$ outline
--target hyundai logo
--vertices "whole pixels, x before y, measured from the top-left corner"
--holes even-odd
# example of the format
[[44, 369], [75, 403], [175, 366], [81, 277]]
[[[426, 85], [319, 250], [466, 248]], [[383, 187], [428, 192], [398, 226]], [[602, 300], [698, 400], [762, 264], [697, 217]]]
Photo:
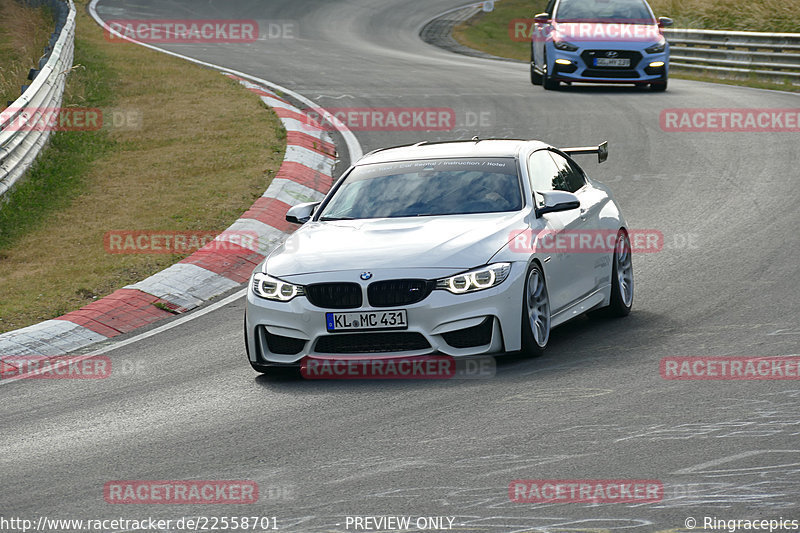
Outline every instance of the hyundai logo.
[[619, 52], [617, 51], [607, 51], [605, 55], [609, 58], [617, 57], [619, 54]]
[[370, 272], [363, 272], [362, 274], [361, 272], [360, 279], [363, 280], [368, 280], [372, 278], [372, 273]]

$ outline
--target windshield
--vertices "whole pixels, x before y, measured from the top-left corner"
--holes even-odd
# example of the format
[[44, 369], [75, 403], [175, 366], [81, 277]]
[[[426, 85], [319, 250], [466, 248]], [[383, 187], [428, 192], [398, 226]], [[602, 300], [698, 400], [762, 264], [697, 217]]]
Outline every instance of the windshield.
[[555, 18], [559, 22], [621, 22], [631, 24], [656, 24], [654, 19], [644, 0], [560, 0]]
[[405, 217], [503, 212], [519, 210], [522, 206], [522, 198], [516, 162], [514, 158], [474, 158], [470, 159], [440, 159], [407, 161], [359, 166], [352, 171], [322, 211], [319, 220]]

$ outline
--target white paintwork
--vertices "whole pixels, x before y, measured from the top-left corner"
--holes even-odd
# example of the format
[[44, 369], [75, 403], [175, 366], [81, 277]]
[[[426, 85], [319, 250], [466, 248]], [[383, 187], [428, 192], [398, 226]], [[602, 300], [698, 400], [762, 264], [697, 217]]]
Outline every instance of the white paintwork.
[[[397, 279], [439, 279], [488, 264], [503, 262], [513, 265], [507, 279], [493, 288], [464, 295], [437, 289], [419, 303], [399, 307], [408, 310], [409, 331], [423, 334], [434, 352], [457, 356], [520, 350], [524, 286], [529, 265], [536, 260], [545, 270], [553, 327], [592, 309], [610, 303], [612, 253], [543, 253], [539, 251], [513, 249], [512, 242], [518, 232], [600, 229], [615, 232], [626, 225], [607, 188], [590, 180], [571, 197], [580, 200], [580, 208], [536, 215], [527, 161], [532, 152], [550, 147], [537, 141], [506, 141], [451, 143], [397, 148], [367, 154], [356, 165], [413, 159], [475, 157], [517, 157], [525, 204], [519, 212], [328, 221], [311, 220], [301, 227], [269, 256], [259, 270], [298, 286], [327, 282], [352, 282], [361, 285], [365, 303], [358, 310], [372, 310], [366, 297], [367, 286], [375, 281]], [[256, 296], [250, 286], [247, 301], [247, 331], [251, 362], [295, 363], [307, 355], [314, 355], [314, 342], [327, 334], [325, 312], [337, 310], [317, 308], [304, 295], [287, 302], [276, 302]], [[480, 347], [455, 349], [444, 341], [442, 333], [479, 325], [487, 316], [495, 319], [491, 343]], [[306, 349], [295, 355], [272, 354], [256, 338], [256, 325], [263, 325], [271, 334], [307, 340]], [[374, 356], [421, 355], [416, 352], [380, 353]], [[373, 274], [366, 282], [359, 277], [366, 270]], [[259, 345], [259, 361], [254, 348]]]

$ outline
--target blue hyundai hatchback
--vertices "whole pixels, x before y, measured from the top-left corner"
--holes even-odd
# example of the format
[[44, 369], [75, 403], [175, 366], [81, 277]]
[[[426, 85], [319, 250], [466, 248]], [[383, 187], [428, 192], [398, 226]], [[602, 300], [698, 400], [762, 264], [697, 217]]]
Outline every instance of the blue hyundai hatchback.
[[535, 16], [532, 34], [531, 59], [531, 82], [550, 90], [557, 89], [561, 82], [606, 83], [620, 83], [646, 85], [657, 91], [666, 90], [668, 80], [669, 46], [660, 29], [673, 25], [673, 21], [665, 17], [656, 18], [646, 0], [550, 0], [547, 7], [548, 11]]

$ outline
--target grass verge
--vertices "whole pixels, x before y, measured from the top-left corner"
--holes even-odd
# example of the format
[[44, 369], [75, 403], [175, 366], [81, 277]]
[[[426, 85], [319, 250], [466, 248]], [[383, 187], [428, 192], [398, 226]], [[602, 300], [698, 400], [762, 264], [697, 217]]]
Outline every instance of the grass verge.
[[496, 3], [494, 11], [487, 13], [482, 11], [470, 19], [456, 26], [453, 30], [453, 36], [459, 43], [472, 48], [484, 51], [493, 55], [526, 61], [530, 61], [530, 42], [522, 42], [513, 40], [508, 28], [514, 19], [532, 19], [535, 14], [543, 12], [547, 4], [547, 0], [503, 0]]
[[[106, 253], [102, 238], [108, 230], [156, 230], [221, 231], [241, 215], [266, 188], [283, 160], [286, 133], [276, 115], [255, 95], [216, 72], [132, 44], [106, 41], [101, 29], [85, 13], [86, 0], [79, 0], [74, 68], [65, 93], [64, 107], [98, 108], [103, 112], [104, 128], [94, 131], [57, 132], [27, 177], [9, 195], [0, 212], [0, 332], [16, 329], [72, 311], [125, 285], [140, 280], [182, 259], [182, 255], [119, 255]], [[114, 123], [112, 116], [134, 119]]]
[[27, 78], [30, 69], [36, 66], [54, 26], [52, 14], [45, 8], [32, 8], [24, 6], [16, 0], [0, 0], [0, 109], [6, 108], [6, 101], [15, 101], [20, 95], [20, 89], [22, 85], [30, 83]]
[[[751, 31], [800, 32], [800, 3], [793, 0], [764, 0], [758, 3], [743, 3], [738, 0], [648, 0], [656, 16], [669, 16], [675, 19], [677, 27]], [[514, 41], [509, 31], [509, 24], [515, 19], [531, 19], [534, 14], [544, 11], [547, 2], [543, 0], [502, 0], [495, 5], [495, 11], [488, 13], [480, 13], [455, 27], [453, 31], [454, 38], [463, 45], [495, 55], [528, 62], [530, 58], [530, 43]], [[746, 79], [730, 79], [704, 74], [686, 73], [671, 69], [669, 77], [770, 89], [800, 92], [800, 87], [787, 83], [779, 83], [761, 80], [754, 77]]]
[[739, 0], [648, 0], [657, 16], [668, 16], [674, 19], [677, 27], [682, 28], [716, 29], [723, 30], [800, 33], [800, 3], [795, 0], [760, 0], [752, 2], [743, 2]]

